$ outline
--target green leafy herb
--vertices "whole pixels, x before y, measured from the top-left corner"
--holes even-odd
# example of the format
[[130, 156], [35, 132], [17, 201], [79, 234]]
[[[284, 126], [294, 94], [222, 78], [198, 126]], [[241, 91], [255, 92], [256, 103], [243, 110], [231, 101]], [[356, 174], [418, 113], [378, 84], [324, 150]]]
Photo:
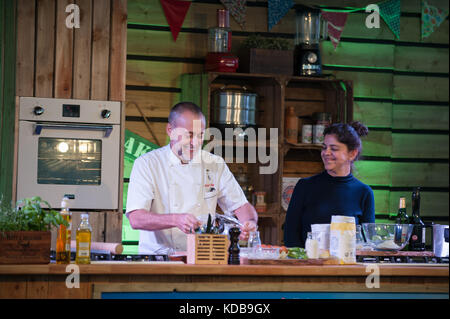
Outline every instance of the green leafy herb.
[[292, 50], [292, 45], [290, 41], [286, 39], [280, 38], [266, 38], [258, 34], [254, 35], [251, 35], [246, 38], [242, 44], [243, 47], [248, 48], [270, 49], [275, 50]]
[[291, 247], [293, 248], [288, 248], [288, 252], [287, 256], [291, 258], [300, 259], [308, 259], [305, 249], [297, 247]]
[[[62, 224], [69, 227], [69, 224], [62, 217], [59, 212], [52, 209], [51, 208], [48, 202], [43, 200], [39, 197], [26, 198], [18, 201], [15, 208], [11, 203], [6, 203], [0, 195], [0, 231], [46, 231], [50, 230], [51, 226], [58, 226]], [[42, 207], [43, 203], [46, 207]]]

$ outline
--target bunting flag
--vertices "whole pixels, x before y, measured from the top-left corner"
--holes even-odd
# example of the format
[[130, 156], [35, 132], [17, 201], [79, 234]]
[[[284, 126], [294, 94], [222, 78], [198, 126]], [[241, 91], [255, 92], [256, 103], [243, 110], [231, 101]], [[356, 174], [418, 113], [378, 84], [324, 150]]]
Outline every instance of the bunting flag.
[[235, 20], [241, 27], [243, 29], [245, 28], [246, 20], [246, 0], [221, 0], [221, 2], [230, 13], [231, 15]]
[[191, 4], [191, 1], [169, 0], [160, 0], [161, 5], [162, 5], [165, 16], [170, 28], [174, 41], [176, 41], [177, 37], [185, 18]]
[[334, 12], [322, 11], [322, 17], [327, 21], [328, 29], [328, 35], [333, 44], [335, 51], [340, 39], [341, 35], [345, 26], [348, 14], [347, 12]]
[[421, 35], [422, 39], [430, 36], [434, 31], [447, 17], [449, 13], [448, 10], [445, 11], [441, 9], [434, 6], [428, 4], [426, 0], [422, 0], [422, 7], [421, 30]]
[[270, 31], [274, 25], [276, 25], [288, 12], [294, 4], [292, 0], [269, 0], [268, 3], [268, 30]]
[[400, 0], [390, 0], [379, 4], [378, 6], [380, 10], [380, 14], [381, 16], [394, 34], [399, 40], [400, 32], [400, 16], [401, 12], [400, 7]]

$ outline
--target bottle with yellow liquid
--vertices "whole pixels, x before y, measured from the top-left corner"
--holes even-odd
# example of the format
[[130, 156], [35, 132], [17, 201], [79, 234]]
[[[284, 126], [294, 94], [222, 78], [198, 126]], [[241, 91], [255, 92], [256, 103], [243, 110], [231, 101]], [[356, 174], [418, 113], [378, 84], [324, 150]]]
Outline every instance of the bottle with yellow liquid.
[[69, 200], [67, 197], [63, 197], [61, 204], [61, 210], [60, 215], [68, 222], [69, 226], [61, 225], [59, 226], [58, 231], [56, 245], [56, 264], [70, 264], [71, 248], [71, 212], [69, 211], [68, 204]]
[[81, 214], [81, 221], [78, 227], [76, 235], [76, 264], [90, 264], [91, 240], [92, 229], [89, 223], [89, 214]]

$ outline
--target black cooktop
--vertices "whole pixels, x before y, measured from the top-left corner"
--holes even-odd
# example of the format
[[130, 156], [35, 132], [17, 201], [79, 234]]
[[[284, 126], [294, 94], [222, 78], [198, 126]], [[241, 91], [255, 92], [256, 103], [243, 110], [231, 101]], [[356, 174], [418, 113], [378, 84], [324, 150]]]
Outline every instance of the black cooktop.
[[449, 264], [449, 257], [422, 256], [371, 256], [357, 255], [357, 262], [368, 263], [418, 263], [439, 264]]
[[[141, 254], [113, 254], [107, 251], [91, 251], [91, 261], [141, 261], [145, 262], [154, 261], [169, 261], [168, 255], [156, 254], [151, 254], [147, 255]], [[56, 255], [55, 251], [51, 251], [50, 257], [51, 261], [56, 261]], [[73, 250], [71, 253], [71, 261], [75, 261], [75, 253]]]

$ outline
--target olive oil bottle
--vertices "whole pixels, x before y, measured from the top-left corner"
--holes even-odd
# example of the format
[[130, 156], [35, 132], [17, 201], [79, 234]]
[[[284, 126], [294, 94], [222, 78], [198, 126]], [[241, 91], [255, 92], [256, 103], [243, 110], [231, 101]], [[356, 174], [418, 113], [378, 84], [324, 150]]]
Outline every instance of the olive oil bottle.
[[89, 223], [89, 214], [81, 214], [81, 221], [78, 227], [76, 235], [76, 264], [90, 264], [91, 243], [91, 239], [92, 229]]
[[56, 245], [56, 264], [70, 264], [71, 248], [71, 229], [72, 225], [71, 220], [71, 212], [69, 211], [68, 204], [69, 200], [67, 197], [63, 197], [61, 204], [61, 210], [60, 215], [68, 222], [69, 226], [60, 225], [58, 229]]

